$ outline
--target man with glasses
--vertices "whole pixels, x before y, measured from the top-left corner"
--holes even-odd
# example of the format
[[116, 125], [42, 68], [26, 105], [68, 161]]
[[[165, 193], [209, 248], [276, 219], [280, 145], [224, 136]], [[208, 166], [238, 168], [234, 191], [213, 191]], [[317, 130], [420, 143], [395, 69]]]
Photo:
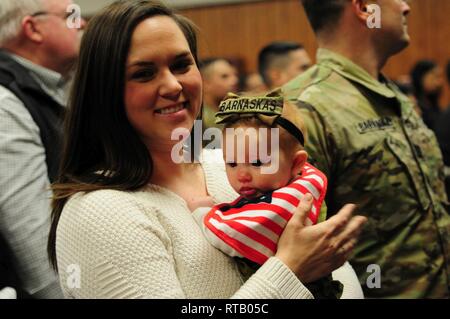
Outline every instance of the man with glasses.
[[66, 103], [65, 88], [73, 65], [78, 55], [81, 31], [85, 22], [80, 18], [78, 27], [69, 20], [77, 14], [69, 11], [72, 0], [0, 0], [0, 269], [6, 269], [0, 276], [0, 284], [17, 288], [20, 297], [45, 298], [62, 298], [57, 277], [49, 266], [46, 250], [47, 237], [49, 229], [51, 192], [50, 185], [57, 177], [59, 160], [61, 148], [62, 120]]

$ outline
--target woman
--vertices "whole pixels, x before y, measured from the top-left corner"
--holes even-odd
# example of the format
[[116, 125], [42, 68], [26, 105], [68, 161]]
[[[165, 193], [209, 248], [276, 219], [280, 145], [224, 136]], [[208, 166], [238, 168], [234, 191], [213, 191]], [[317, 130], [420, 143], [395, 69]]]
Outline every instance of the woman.
[[[305, 200], [282, 234], [276, 256], [271, 258], [243, 285], [232, 260], [208, 244], [187, 208], [192, 202], [210, 196], [217, 202], [231, 201], [236, 195], [227, 181], [220, 153], [204, 151], [201, 164], [175, 164], [171, 157], [171, 150], [178, 141], [171, 141], [171, 132], [177, 128], [191, 129], [200, 110], [202, 82], [197, 66], [195, 32], [190, 23], [155, 1], [130, 1], [112, 4], [90, 21], [82, 42], [80, 58], [73, 89], [66, 126], [66, 139], [59, 183], [54, 186], [55, 195], [52, 226], [49, 243], [49, 253], [54, 266], [58, 268], [65, 296], [76, 298], [230, 298], [310, 298], [311, 294], [302, 284], [323, 277], [343, 264], [350, 254], [365, 218], [361, 217], [350, 218], [353, 207], [348, 206], [327, 222], [311, 227], [302, 226], [311, 202]], [[349, 281], [355, 284], [354, 275], [348, 268], [341, 270]], [[81, 270], [81, 283], [77, 281], [72, 270]]]

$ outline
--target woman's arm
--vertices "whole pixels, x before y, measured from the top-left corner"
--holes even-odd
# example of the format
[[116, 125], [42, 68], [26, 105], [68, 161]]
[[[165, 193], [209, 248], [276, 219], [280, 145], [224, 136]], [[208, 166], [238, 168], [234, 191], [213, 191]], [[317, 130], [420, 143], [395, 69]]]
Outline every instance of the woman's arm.
[[[186, 267], [174, 258], [174, 248], [166, 225], [161, 224], [156, 210], [150, 207], [144, 207], [125, 192], [113, 191], [98, 191], [71, 199], [65, 207], [58, 226], [57, 241], [57, 254], [60, 278], [66, 296], [77, 298], [187, 298], [178, 274], [179, 267]], [[313, 297], [292, 272], [279, 259], [275, 258], [263, 266], [252, 279], [242, 286], [232, 297], [237, 298], [300, 298]], [[235, 278], [236, 282], [223, 284], [230, 285], [238, 284], [237, 270], [231, 261], [224, 264], [223, 272], [229, 272], [223, 278]], [[81, 273], [81, 285], [71, 285], [77, 282], [71, 281], [74, 273], [66, 271], [70, 265], [77, 265]], [[206, 277], [195, 282], [204, 283], [211, 274], [192, 269], [191, 277], [200, 276]], [[196, 289], [205, 291], [205, 289], [221, 289], [220, 287], [206, 288], [203, 284]], [[202, 253], [198, 256], [211, 256]], [[207, 292], [204, 298], [208, 298]]]
[[[131, 196], [124, 192], [107, 190], [93, 192], [69, 200], [64, 209], [58, 227], [56, 244], [59, 273], [64, 292], [74, 298], [186, 298], [175, 270], [175, 262], [173, 258], [171, 240], [158, 219], [156, 213], [141, 205]], [[81, 285], [71, 285], [70, 277], [74, 274], [65, 272], [69, 265], [77, 265], [81, 273]]]
[[[97, 191], [69, 201], [64, 210], [58, 228], [57, 239], [57, 251], [59, 271], [65, 294], [78, 298], [186, 298], [176, 269], [183, 266], [175, 262], [173, 252], [172, 241], [165, 227], [160, 222], [155, 211], [141, 205], [126, 193], [115, 191]], [[291, 264], [277, 257], [272, 257], [235, 293], [234, 298], [312, 298], [312, 296], [299, 279], [304, 275], [297, 267], [310, 269], [317, 266], [317, 262], [322, 262], [328, 258], [314, 258], [310, 261], [306, 260]], [[66, 272], [67, 266], [77, 264], [81, 272], [81, 286], [70, 287], [71, 274]], [[317, 256], [324, 254], [299, 241], [291, 255], [303, 255], [312, 249]], [[323, 227], [315, 231], [323, 236], [327, 234], [328, 228]], [[330, 273], [334, 268], [329, 271], [314, 272], [321, 277]], [[304, 239], [301, 231], [293, 237]], [[238, 271], [227, 266], [223, 271]], [[197, 273], [192, 276], [208, 276], [208, 274]], [[320, 225], [305, 228], [316, 227]]]

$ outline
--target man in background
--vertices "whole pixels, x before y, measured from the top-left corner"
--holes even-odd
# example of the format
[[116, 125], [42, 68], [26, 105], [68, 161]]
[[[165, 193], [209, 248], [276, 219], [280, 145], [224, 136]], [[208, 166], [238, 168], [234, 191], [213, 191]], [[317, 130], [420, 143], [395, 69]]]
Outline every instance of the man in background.
[[223, 98], [230, 92], [237, 93], [239, 80], [236, 68], [227, 60], [223, 58], [209, 58], [200, 62], [200, 69], [203, 80], [203, 108], [202, 112], [203, 128], [205, 130], [211, 127], [222, 127], [215, 124], [215, 113], [218, 112], [219, 105]]
[[311, 58], [301, 44], [293, 42], [273, 42], [261, 49], [258, 58], [258, 70], [267, 88], [270, 90], [280, 87], [289, 81], [307, 70], [312, 64]]
[[63, 298], [57, 277], [50, 267], [46, 251], [50, 220], [51, 183], [57, 178], [61, 148], [62, 122], [66, 103], [65, 88], [71, 69], [78, 56], [80, 37], [84, 22], [81, 18], [68, 21], [74, 13], [67, 12], [72, 0], [0, 0], [0, 7], [0, 239], [3, 260], [0, 260], [1, 268], [10, 273], [3, 283], [16, 289], [20, 297], [45, 298]]
[[243, 80], [243, 90], [245, 94], [256, 95], [263, 95], [267, 90], [267, 88], [261, 76], [258, 72], [254, 72], [247, 75]]

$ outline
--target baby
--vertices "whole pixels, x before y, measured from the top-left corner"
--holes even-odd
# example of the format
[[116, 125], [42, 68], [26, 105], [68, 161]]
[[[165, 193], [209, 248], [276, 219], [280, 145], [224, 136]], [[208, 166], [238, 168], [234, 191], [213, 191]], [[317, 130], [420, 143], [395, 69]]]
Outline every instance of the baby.
[[[230, 256], [235, 257], [244, 279], [248, 279], [267, 259], [275, 254], [279, 237], [303, 196], [308, 193], [313, 196], [313, 206], [307, 219], [307, 224], [315, 224], [326, 219], [326, 209], [322, 207], [327, 188], [327, 178], [322, 172], [306, 162], [308, 156], [304, 148], [304, 126], [294, 108], [283, 100], [277, 91], [263, 97], [239, 97], [231, 94], [220, 105], [219, 111], [216, 115], [216, 122], [224, 125], [223, 151], [228, 179], [231, 185], [240, 196], [231, 203], [224, 203], [209, 207], [200, 207], [194, 210], [194, 217], [201, 226], [206, 237], [211, 244]], [[330, 276], [306, 285], [315, 298], [338, 298], [342, 292], [342, 285]], [[263, 150], [270, 150], [270, 156], [265, 156]], [[258, 134], [262, 129], [268, 134]], [[251, 141], [252, 132], [256, 133]]]

